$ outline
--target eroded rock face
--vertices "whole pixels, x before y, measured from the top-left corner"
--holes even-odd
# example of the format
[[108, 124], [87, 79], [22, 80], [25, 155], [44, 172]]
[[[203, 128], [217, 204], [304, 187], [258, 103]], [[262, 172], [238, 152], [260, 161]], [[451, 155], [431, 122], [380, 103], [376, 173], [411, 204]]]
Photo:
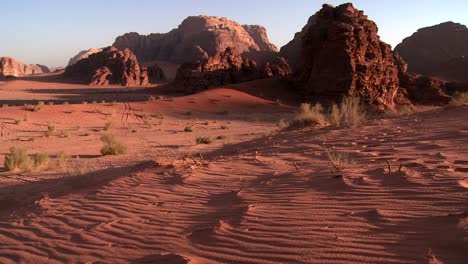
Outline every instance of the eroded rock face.
[[28, 65], [18, 61], [13, 58], [9, 57], [2, 57], [0, 60], [0, 73], [4, 76], [10, 76], [19, 77], [29, 75], [40, 74], [45, 73], [49, 73], [50, 71], [46, 66], [37, 64], [32, 64]]
[[403, 40], [403, 42], [396, 47], [395, 51], [399, 53], [408, 64], [408, 71], [414, 73], [438, 77], [446, 80], [468, 82], [468, 28], [460, 24], [451, 22], [447, 22], [437, 25], [420, 29], [411, 36]]
[[148, 78], [150, 83], [158, 83], [166, 80], [166, 77], [163, 71], [163, 69], [156, 64], [153, 65], [146, 68]]
[[277, 52], [276, 47], [269, 42], [265, 29], [260, 26], [243, 26], [236, 22], [223, 17], [201, 16], [191, 16], [184, 20], [178, 28], [164, 34], [151, 34], [146, 36], [135, 33], [128, 33], [122, 36], [118, 37], [113, 45], [120, 49], [128, 48], [133, 51], [142, 63], [152, 62], [156, 60], [180, 63], [202, 61], [208, 57], [212, 57], [230, 47], [236, 49], [240, 54], [254, 51]]
[[296, 33], [293, 39], [287, 44], [281, 48], [280, 52], [280, 56], [284, 57], [288, 62], [290, 66], [293, 71], [299, 71], [303, 63], [302, 56], [302, 39], [304, 35], [308, 32], [309, 28], [314, 25], [316, 20], [317, 14], [311, 16], [308, 21], [301, 31]]
[[238, 83], [252, 80], [259, 77], [258, 71], [254, 62], [244, 58], [235, 49], [227, 48], [226, 50], [215, 55], [202, 62], [190, 63], [186, 63], [180, 67], [177, 73], [175, 81], [176, 85], [181, 86], [186, 92], [191, 93], [197, 92], [214, 86], [221, 86], [227, 84]]
[[70, 80], [80, 83], [96, 85], [119, 84], [124, 86], [139, 85], [144, 85], [148, 84], [148, 79], [146, 71], [142, 71], [136, 57], [129, 49], [119, 50], [113, 47], [109, 47], [100, 52], [90, 55], [88, 58], [80, 60], [76, 63], [67, 67], [65, 71], [64, 76]]
[[290, 75], [292, 71], [291, 70], [290, 66], [284, 57], [278, 57], [271, 61], [272, 62], [267, 62], [262, 68], [262, 77], [265, 78], [269, 78], [279, 76], [286, 76]]
[[80, 51], [77, 55], [70, 59], [68, 65], [72, 65], [79, 61], [80, 60], [88, 58], [91, 55], [102, 51], [102, 49], [98, 48], [91, 48], [91, 49]]
[[307, 28], [302, 38], [302, 48], [303, 64], [301, 68], [300, 81], [305, 83], [302, 91], [306, 97], [327, 98], [335, 100], [343, 96], [355, 96], [360, 98], [368, 104], [381, 111], [394, 108], [394, 98], [397, 93], [399, 85], [398, 72], [391, 47], [379, 40], [377, 25], [366, 17], [363, 12], [358, 10], [351, 4], [344, 4], [337, 7], [326, 5], [316, 14], [314, 23]]

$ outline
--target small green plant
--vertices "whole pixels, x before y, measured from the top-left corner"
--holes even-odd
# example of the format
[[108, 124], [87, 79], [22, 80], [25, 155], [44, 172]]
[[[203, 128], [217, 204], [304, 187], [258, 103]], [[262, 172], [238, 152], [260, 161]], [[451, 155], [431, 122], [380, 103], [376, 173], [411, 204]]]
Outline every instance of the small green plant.
[[184, 132], [193, 132], [192, 126], [187, 126], [184, 128]]
[[101, 149], [101, 154], [106, 156], [107, 155], [118, 155], [125, 154], [127, 151], [127, 147], [121, 143], [117, 141], [113, 135], [109, 134], [106, 134], [101, 136], [101, 140], [104, 144], [104, 145]]
[[209, 137], [199, 137], [197, 138], [196, 139], [196, 144], [200, 145], [201, 144], [211, 144], [212, 142], [211, 138]]

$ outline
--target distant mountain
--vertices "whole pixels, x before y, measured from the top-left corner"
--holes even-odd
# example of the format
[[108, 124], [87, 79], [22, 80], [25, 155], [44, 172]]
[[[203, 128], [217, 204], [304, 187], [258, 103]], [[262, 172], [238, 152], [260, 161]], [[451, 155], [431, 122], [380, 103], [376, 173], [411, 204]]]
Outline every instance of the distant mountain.
[[156, 33], [148, 35], [141, 35], [137, 33], [128, 33], [121, 36], [117, 37], [113, 46], [119, 49], [128, 48], [135, 53], [139, 61], [143, 64], [158, 60], [179, 63], [192, 62], [212, 57], [230, 47], [245, 55], [253, 52], [257, 58], [259, 53], [275, 53], [279, 50], [271, 43], [270, 44], [265, 27], [255, 25], [242, 25], [226, 18], [210, 16], [191, 16], [184, 20], [178, 28], [164, 34]]
[[7, 76], [12, 76], [19, 77], [29, 75], [45, 73], [51, 72], [46, 66], [37, 64], [26, 64], [18, 61], [14, 58], [10, 57], [0, 57], [0, 75]]
[[468, 82], [468, 29], [466, 26], [452, 22], [446, 22], [441, 24], [420, 29], [411, 36], [405, 39], [395, 49], [408, 64], [408, 69], [410, 72], [432, 76], [434, 76], [448, 80], [455, 81], [463, 81]]
[[90, 48], [92, 49], [84, 50], [80, 52], [75, 56], [69, 60], [68, 66], [72, 65], [76, 63], [80, 60], [88, 58], [91, 55], [102, 51], [102, 49], [98, 48]]

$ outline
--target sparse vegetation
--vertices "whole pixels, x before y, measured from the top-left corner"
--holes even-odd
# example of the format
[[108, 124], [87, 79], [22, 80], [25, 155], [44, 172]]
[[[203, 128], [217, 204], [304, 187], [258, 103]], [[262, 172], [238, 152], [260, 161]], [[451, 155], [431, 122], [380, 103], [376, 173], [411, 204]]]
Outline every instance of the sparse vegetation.
[[111, 120], [109, 120], [109, 121], [105, 123], [104, 128], [105, 131], [107, 131], [111, 130], [114, 126], [115, 125], [113, 121]]
[[14, 121], [16, 125], [19, 125], [21, 122], [21, 120], [17, 119]]
[[10, 106], [8, 104], [4, 104], [3, 103], [2, 108], [6, 109]]
[[349, 153], [347, 152], [337, 151], [339, 150], [325, 148], [326, 153], [329, 160], [332, 166], [338, 171], [342, 171], [348, 166], [352, 163], [352, 161]]
[[192, 126], [187, 126], [184, 128], [184, 132], [193, 132]]
[[33, 110], [34, 112], [38, 112], [38, 111], [42, 110], [45, 105], [46, 104], [42, 101], [39, 101], [36, 106], [34, 106]]
[[101, 136], [101, 140], [104, 144], [104, 145], [101, 149], [101, 154], [104, 155], [118, 155], [125, 154], [127, 151], [127, 147], [121, 143], [117, 141], [113, 135], [109, 134], [104, 134], [106, 135]]
[[221, 111], [220, 111], [215, 114], [219, 115], [228, 115], [229, 113], [229, 111], [225, 110]]
[[221, 125], [220, 128], [221, 129], [225, 130], [229, 128], [225, 125]]
[[223, 140], [227, 138], [226, 136], [222, 135], [221, 135], [217, 137], [217, 140]]
[[153, 96], [149, 96], [148, 99], [148, 101], [153, 101], [157, 99]]
[[51, 122], [48, 122], [47, 127], [48, 131], [51, 132], [55, 131], [55, 124]]
[[186, 111], [188, 112], [184, 112], [183, 114], [189, 116], [193, 115], [192, 114], [192, 112], [190, 111]]
[[43, 168], [48, 168], [49, 162], [49, 156], [48, 154], [44, 152], [45, 153], [38, 153], [33, 155], [32, 157], [34, 165], [34, 169], [37, 170], [39, 170]]
[[468, 104], [468, 92], [464, 92], [466, 93], [459, 93], [454, 95], [452, 99], [449, 103], [449, 107], [457, 107], [462, 106], [466, 104]]
[[24, 148], [16, 147], [12, 147], [9, 154], [5, 156], [4, 165], [8, 170], [12, 171], [16, 171], [27, 172], [31, 170], [33, 164], [27, 153], [27, 150]]
[[197, 138], [196, 139], [196, 144], [211, 144], [212, 142], [211, 138], [209, 137], [199, 137]]
[[314, 107], [307, 103], [301, 104], [300, 108], [292, 122], [290, 122], [290, 127], [321, 126], [332, 125], [337, 127], [344, 126], [355, 127], [363, 123], [367, 118], [366, 112], [359, 99], [354, 97], [344, 97], [340, 105], [334, 104], [326, 112], [321, 104], [316, 104]]

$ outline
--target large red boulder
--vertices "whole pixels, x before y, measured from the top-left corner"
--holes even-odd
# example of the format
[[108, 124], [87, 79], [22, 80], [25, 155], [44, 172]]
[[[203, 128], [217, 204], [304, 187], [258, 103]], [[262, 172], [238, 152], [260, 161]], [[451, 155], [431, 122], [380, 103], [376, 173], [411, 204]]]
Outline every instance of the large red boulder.
[[89, 57], [82, 59], [71, 65], [66, 68], [64, 75], [67, 79], [80, 83], [98, 85], [119, 84], [125, 86], [145, 85], [148, 84], [148, 79], [147, 72], [142, 70], [135, 55], [128, 49], [120, 50], [113, 47], [108, 47], [101, 51], [90, 55]]
[[377, 25], [372, 21], [361, 11], [355, 8], [349, 3], [334, 7], [326, 4], [316, 15], [314, 23], [306, 28], [306, 31], [302, 37], [302, 51], [303, 63], [300, 74], [300, 81], [305, 82], [302, 91], [306, 97], [337, 99], [344, 96], [355, 96], [360, 98], [368, 104], [379, 110], [393, 109], [394, 105], [394, 99], [398, 91], [399, 84], [398, 71], [391, 47], [380, 40]]

